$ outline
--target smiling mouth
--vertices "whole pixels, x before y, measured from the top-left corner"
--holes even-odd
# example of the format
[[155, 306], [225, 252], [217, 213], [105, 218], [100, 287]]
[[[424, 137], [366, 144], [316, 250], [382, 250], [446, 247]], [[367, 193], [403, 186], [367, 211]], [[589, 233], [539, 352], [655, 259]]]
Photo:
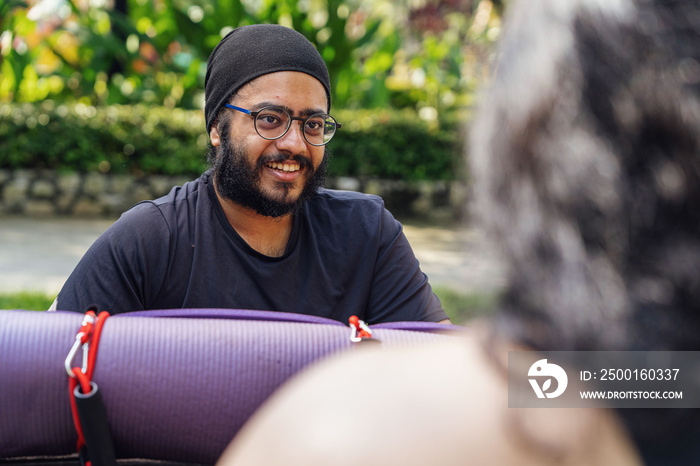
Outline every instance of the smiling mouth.
[[299, 171], [301, 167], [299, 163], [282, 163], [272, 162], [265, 164], [265, 166], [272, 169], [285, 172], [294, 172]]

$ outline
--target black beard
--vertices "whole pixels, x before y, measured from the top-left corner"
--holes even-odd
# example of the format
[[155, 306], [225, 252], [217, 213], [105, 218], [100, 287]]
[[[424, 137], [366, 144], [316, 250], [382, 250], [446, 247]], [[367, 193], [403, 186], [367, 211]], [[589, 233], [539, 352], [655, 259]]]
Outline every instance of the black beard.
[[[274, 156], [260, 157], [252, 168], [247, 162], [245, 148], [240, 145], [233, 145], [228, 134], [228, 125], [222, 124], [220, 135], [221, 144], [218, 148], [210, 146], [209, 162], [213, 170], [214, 182], [218, 192], [221, 196], [243, 207], [251, 209], [261, 215], [272, 217], [281, 217], [290, 213], [296, 214], [305, 202], [313, 197], [325, 183], [328, 158], [328, 152], [327, 147], [322, 161], [318, 168], [314, 170], [311, 160], [305, 157], [297, 155], [291, 157], [280, 154]], [[283, 191], [281, 200], [274, 199], [262, 192], [258, 185], [264, 165], [273, 162], [280, 162], [291, 159], [300, 164], [302, 170], [307, 169], [306, 182], [300, 195], [294, 200], [287, 200], [290, 185], [286, 183], [278, 183]]]

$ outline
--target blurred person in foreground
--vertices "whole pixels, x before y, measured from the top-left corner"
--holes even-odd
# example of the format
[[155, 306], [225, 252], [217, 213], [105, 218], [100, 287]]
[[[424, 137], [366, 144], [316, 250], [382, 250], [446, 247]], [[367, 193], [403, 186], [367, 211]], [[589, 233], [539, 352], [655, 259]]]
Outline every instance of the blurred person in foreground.
[[198, 179], [175, 188], [161, 199], [141, 202], [128, 211], [93, 244], [68, 279], [51, 308], [82, 312], [94, 305], [113, 314], [140, 310], [194, 308], [223, 308], [279, 311], [315, 315], [346, 322], [352, 314], [369, 323], [396, 321], [449, 321], [418, 263], [398, 221], [386, 210], [380, 197], [357, 193], [322, 189], [329, 157], [326, 146], [341, 126], [329, 113], [331, 105], [330, 81], [326, 65], [315, 47], [299, 32], [277, 25], [264, 24], [239, 27], [224, 37], [209, 57], [205, 82], [205, 123], [211, 142], [208, 157], [210, 169]]
[[508, 409], [507, 351], [516, 349], [562, 351], [700, 350], [700, 59], [700, 2], [659, 0], [524, 0], [511, 3], [499, 49], [499, 63], [472, 126], [469, 156], [480, 218], [504, 258], [508, 278], [497, 312], [451, 344], [417, 349], [366, 349], [322, 363], [294, 379], [251, 419], [221, 458], [221, 465], [276, 464], [439, 464], [596, 465], [601, 464], [700, 465], [700, 412], [696, 409]]

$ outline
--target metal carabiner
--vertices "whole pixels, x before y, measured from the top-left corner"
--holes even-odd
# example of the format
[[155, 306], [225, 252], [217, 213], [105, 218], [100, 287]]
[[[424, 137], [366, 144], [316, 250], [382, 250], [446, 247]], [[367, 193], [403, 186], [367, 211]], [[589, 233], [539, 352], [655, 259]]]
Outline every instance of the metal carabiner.
[[83, 350], [82, 366], [81, 369], [83, 373], [87, 372], [89, 345], [88, 341], [83, 342], [83, 338], [89, 338], [89, 332], [96, 320], [94, 315], [86, 314], [81, 325], [81, 328], [79, 332], [76, 336], [76, 340], [68, 354], [64, 364], [66, 371], [69, 376], [74, 378], [76, 377], [72, 370], [71, 366], [76, 355], [81, 346]]
[[81, 371], [86, 374], [87, 370], [89, 347], [89, 343], [82, 343], [82, 337], [86, 334], [83, 332], [79, 332], [73, 345], [64, 363], [66, 371], [69, 376], [74, 378], [76, 377], [72, 370], [72, 364], [78, 351], [82, 345], [83, 353]]

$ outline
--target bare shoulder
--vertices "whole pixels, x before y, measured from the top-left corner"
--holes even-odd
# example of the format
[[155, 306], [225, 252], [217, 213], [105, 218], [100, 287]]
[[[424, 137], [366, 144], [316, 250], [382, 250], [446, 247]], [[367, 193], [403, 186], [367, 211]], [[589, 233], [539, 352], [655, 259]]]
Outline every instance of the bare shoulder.
[[507, 354], [507, 348], [485, 347], [480, 336], [469, 335], [450, 342], [421, 347], [401, 348], [369, 347], [330, 359], [310, 369], [288, 383], [247, 424], [222, 457], [221, 465], [274, 464], [324, 465], [379, 464], [421, 465], [426, 464], [516, 464], [520, 465], [563, 464], [579, 465], [596, 464], [639, 464], [636, 453], [616, 418], [610, 411], [589, 409], [541, 409], [519, 410], [508, 408], [506, 372], [502, 363]]

